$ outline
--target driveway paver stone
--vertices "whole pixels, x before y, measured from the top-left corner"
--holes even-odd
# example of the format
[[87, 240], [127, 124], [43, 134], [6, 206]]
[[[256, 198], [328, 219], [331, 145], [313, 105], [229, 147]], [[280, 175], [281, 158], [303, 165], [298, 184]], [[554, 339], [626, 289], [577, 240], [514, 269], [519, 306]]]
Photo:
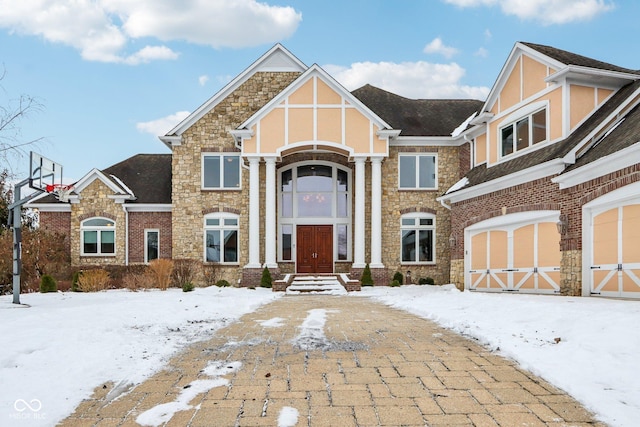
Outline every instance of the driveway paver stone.
[[[352, 296], [303, 295], [284, 297], [244, 316], [206, 340], [195, 343], [178, 354], [153, 377], [115, 397], [109, 393], [117, 384], [100, 385], [90, 399], [83, 401], [60, 426], [134, 426], [145, 419], [149, 425], [178, 426], [278, 426], [281, 412], [297, 413], [296, 426], [516, 426], [557, 426], [561, 425], [604, 426], [570, 396], [517, 366], [514, 362], [492, 353], [475, 342], [404, 311], [391, 308], [365, 297]], [[260, 323], [277, 317], [285, 320], [264, 326]], [[282, 422], [296, 420], [295, 416], [288, 415]]]

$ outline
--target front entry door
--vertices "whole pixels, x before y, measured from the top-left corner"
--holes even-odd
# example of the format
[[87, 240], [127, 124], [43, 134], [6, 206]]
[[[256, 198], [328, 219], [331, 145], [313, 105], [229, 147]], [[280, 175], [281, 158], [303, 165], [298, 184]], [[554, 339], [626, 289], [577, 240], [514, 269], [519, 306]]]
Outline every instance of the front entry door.
[[299, 225], [297, 228], [297, 273], [333, 273], [333, 225]]

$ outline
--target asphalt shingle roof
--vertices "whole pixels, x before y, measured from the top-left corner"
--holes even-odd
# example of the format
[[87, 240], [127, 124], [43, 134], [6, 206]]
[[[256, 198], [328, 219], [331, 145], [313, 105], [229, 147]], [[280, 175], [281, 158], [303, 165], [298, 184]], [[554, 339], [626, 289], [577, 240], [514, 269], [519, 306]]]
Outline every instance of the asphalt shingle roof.
[[351, 93], [392, 127], [401, 130], [401, 136], [448, 136], [470, 116], [482, 108], [483, 101], [475, 100], [445, 99], [411, 99], [403, 97], [367, 84]]
[[127, 203], [152, 204], [171, 204], [172, 183], [171, 154], [138, 154], [101, 171], [109, 178], [113, 175], [123, 182], [137, 197], [135, 201], [127, 201]]

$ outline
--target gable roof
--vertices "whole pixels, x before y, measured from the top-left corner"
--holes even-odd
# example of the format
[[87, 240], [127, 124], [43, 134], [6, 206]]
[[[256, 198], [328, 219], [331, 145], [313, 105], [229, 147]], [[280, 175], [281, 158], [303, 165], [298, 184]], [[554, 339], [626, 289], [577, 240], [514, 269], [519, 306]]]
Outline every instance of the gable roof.
[[172, 183], [171, 154], [138, 154], [114, 165], [107, 168], [102, 171], [105, 175], [111, 178], [126, 191], [127, 188], [136, 196], [135, 200], [126, 201], [127, 203], [150, 204], [171, 204]]
[[621, 67], [608, 63], [584, 56], [550, 46], [542, 45], [526, 42], [518, 42], [545, 55], [565, 65], [574, 65], [603, 70], [637, 74], [639, 71]]
[[401, 129], [400, 136], [451, 136], [452, 132], [471, 115], [481, 109], [484, 101], [464, 99], [408, 99], [368, 84], [353, 91], [352, 94], [395, 129]]
[[174, 143], [180, 140], [180, 136], [185, 131], [245, 82], [257, 72], [304, 72], [308, 67], [283, 46], [278, 43], [237, 76], [177, 125], [163, 136], [159, 136], [160, 140], [170, 147]]
[[[451, 191], [447, 195], [484, 183], [513, 174], [556, 159], [561, 159], [585, 140], [610, 116], [633, 94], [640, 89], [640, 80], [625, 86], [617, 92], [564, 140], [507, 161], [501, 162], [489, 168], [484, 164], [472, 168], [466, 175], [469, 184], [459, 189]], [[624, 126], [624, 121], [620, 126], [613, 131], [607, 138], [606, 147], [595, 150], [601, 143], [587, 151], [583, 157], [590, 155], [586, 159], [578, 161], [581, 165], [599, 155], [604, 155], [605, 150], [619, 150], [630, 144], [632, 139], [613, 143], [613, 136], [623, 135], [623, 132], [632, 132], [630, 125]], [[640, 138], [640, 125], [638, 125], [636, 136], [636, 143]]]
[[[75, 183], [76, 188], [71, 192], [76, 195], [97, 178], [115, 192], [126, 197], [126, 204], [171, 204], [172, 183], [171, 154], [138, 154], [100, 171], [94, 168], [82, 178]], [[32, 204], [63, 204], [52, 194], [46, 194], [34, 200]]]

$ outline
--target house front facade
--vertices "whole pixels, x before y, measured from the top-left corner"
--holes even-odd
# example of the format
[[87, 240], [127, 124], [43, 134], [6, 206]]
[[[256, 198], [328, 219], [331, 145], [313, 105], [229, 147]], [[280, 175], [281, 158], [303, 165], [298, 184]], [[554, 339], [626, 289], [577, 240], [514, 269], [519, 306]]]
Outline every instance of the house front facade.
[[193, 260], [216, 267], [224, 279], [242, 286], [256, 285], [265, 266], [276, 276], [344, 273], [357, 280], [368, 264], [378, 285], [386, 285], [397, 270], [415, 282], [426, 277], [472, 291], [552, 293], [635, 297], [640, 286], [640, 253], [630, 239], [640, 228], [637, 192], [639, 131], [635, 128], [639, 73], [552, 48], [528, 43], [516, 43], [487, 100], [411, 100], [368, 85], [349, 93], [318, 65], [307, 66], [282, 46], [276, 45], [160, 139], [172, 150], [170, 155], [137, 155], [102, 171], [94, 170], [77, 182], [68, 204], [47, 196], [30, 204], [40, 210], [41, 226], [68, 233], [73, 265], [142, 264], [156, 257]]

